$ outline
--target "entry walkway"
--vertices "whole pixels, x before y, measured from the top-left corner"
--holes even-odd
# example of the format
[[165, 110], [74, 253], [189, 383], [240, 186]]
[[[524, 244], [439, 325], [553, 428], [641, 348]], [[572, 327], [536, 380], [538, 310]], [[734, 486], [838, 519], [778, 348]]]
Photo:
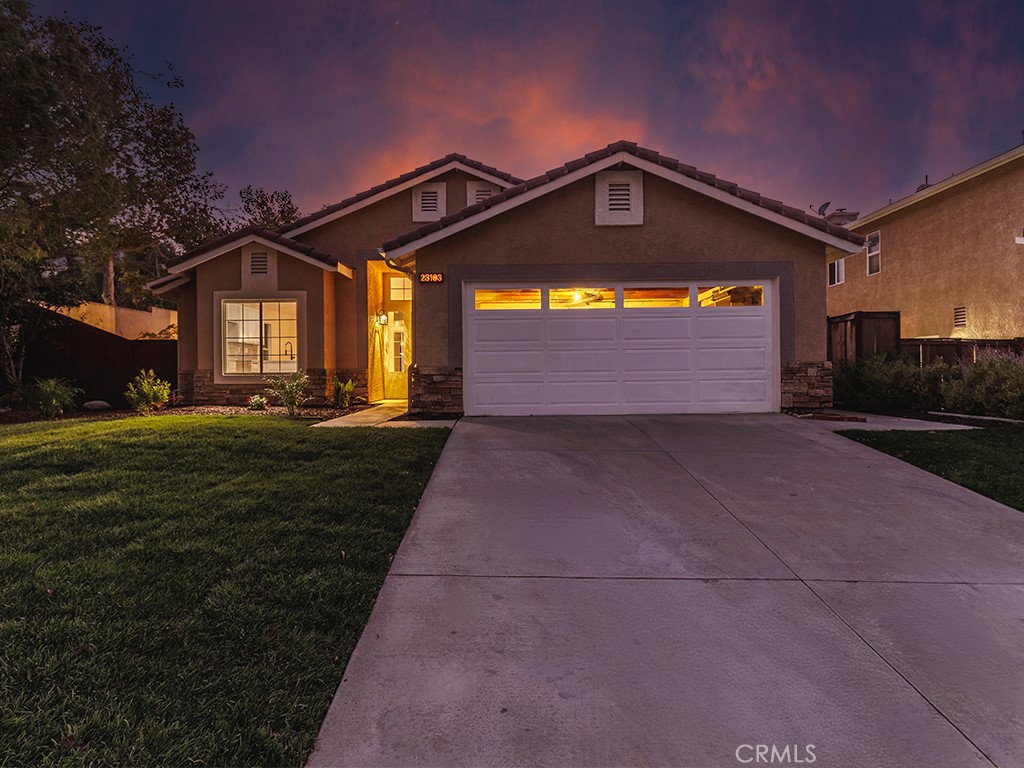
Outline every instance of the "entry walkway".
[[1024, 600], [1024, 514], [821, 428], [821, 424], [768, 413], [755, 416], [700, 416], [462, 419], [453, 430], [323, 724], [310, 766], [652, 766], [731, 768], [766, 744], [820, 766], [928, 766], [934, 768], [1024, 765], [1024, 657], [1020, 645]]

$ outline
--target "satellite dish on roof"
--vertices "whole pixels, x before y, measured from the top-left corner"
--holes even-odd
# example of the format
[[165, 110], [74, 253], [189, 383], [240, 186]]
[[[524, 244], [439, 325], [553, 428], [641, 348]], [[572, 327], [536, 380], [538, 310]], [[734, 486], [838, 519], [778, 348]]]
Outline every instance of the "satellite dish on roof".
[[808, 207], [820, 217], [824, 217], [825, 213], [830, 205], [830, 200], [825, 202], [816, 208], [812, 205]]

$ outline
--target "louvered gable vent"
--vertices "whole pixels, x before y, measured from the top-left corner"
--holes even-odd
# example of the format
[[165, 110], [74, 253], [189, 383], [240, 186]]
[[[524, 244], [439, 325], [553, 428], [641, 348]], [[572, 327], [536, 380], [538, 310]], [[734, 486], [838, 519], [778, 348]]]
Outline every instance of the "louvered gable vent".
[[422, 184], [413, 190], [413, 221], [437, 221], [446, 214], [446, 184], [443, 182]]
[[480, 203], [497, 194], [500, 192], [499, 186], [486, 182], [473, 180], [467, 182], [467, 205], [472, 205]]
[[600, 226], [617, 225], [638, 225], [643, 223], [643, 174], [639, 171], [609, 171], [596, 174], [595, 189], [595, 224]]
[[269, 255], [266, 253], [252, 253], [250, 256], [250, 275], [267, 275], [269, 272]]

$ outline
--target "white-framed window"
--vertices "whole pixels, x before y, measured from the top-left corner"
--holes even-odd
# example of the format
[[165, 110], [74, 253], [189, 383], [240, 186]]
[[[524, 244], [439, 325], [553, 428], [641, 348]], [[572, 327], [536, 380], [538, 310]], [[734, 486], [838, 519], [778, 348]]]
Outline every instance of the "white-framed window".
[[828, 286], [833, 286], [841, 284], [845, 281], [845, 258], [840, 258], [828, 264]]
[[878, 274], [881, 270], [881, 255], [880, 232], [875, 232], [867, 235], [866, 248], [867, 272], [869, 276]]
[[643, 224], [643, 175], [641, 171], [608, 171], [595, 174], [595, 224], [599, 226], [622, 225], [636, 225]]
[[297, 324], [298, 302], [293, 300], [223, 300], [222, 305], [223, 329], [223, 375], [257, 375], [269, 373], [285, 373], [298, 371], [298, 335]]
[[391, 301], [412, 301], [412, 282], [410, 278], [406, 276], [391, 276], [389, 279], [389, 297]]
[[497, 185], [487, 182], [475, 180], [467, 181], [467, 207], [482, 202], [492, 196], [497, 194], [502, 190]]
[[446, 213], [446, 182], [433, 182], [419, 185], [413, 189], [413, 222], [426, 222], [440, 220]]

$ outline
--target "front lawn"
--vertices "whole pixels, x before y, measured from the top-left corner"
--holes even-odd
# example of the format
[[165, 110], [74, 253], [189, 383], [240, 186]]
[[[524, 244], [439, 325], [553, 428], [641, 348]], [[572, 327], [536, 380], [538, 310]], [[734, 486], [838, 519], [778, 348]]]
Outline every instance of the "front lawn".
[[1007, 426], [987, 429], [924, 432], [900, 431], [844, 431], [840, 434], [880, 450], [1024, 512], [1024, 426]]
[[306, 423], [265, 417], [154, 417], [109, 421], [38, 423], [0, 428], [0, 765], [303, 765], [386, 572], [446, 438], [447, 430], [310, 429]]

